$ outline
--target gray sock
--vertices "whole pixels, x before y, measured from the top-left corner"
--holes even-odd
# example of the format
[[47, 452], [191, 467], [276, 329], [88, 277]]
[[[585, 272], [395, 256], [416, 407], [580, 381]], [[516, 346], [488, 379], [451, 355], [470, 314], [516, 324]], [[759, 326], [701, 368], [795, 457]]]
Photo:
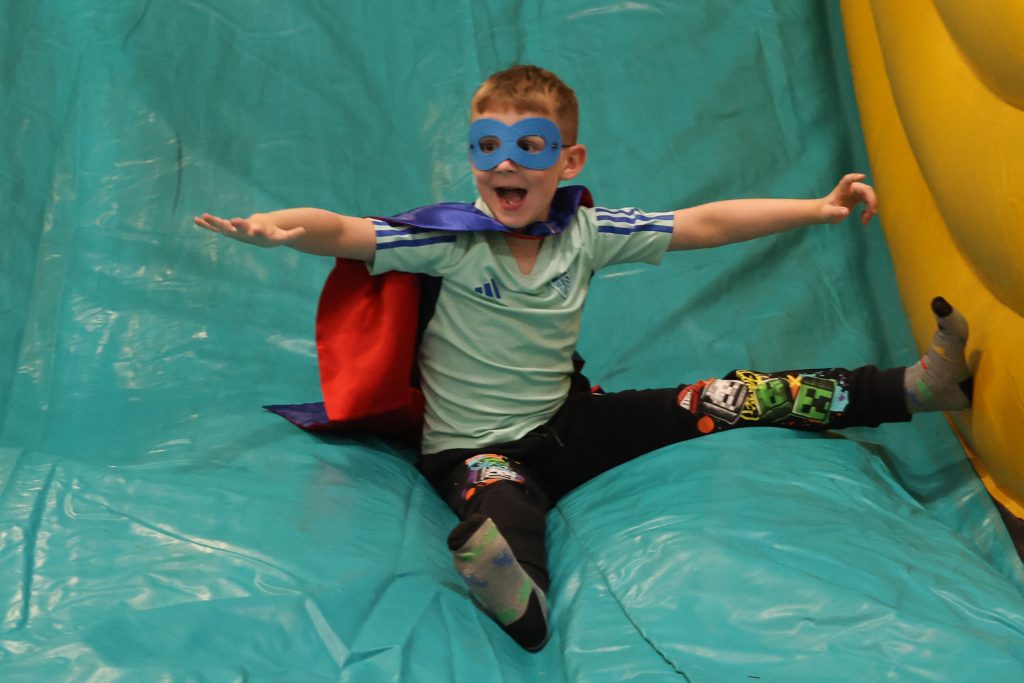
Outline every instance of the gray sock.
[[[506, 541], [490, 518], [470, 519], [463, 523], [465, 531], [473, 531], [465, 541], [462, 533], [454, 533], [449, 539], [456, 569], [484, 609], [489, 613], [525, 647], [532, 650], [542, 645], [546, 635], [547, 604], [545, 595], [517, 561]], [[529, 621], [529, 633], [519, 634], [520, 627], [527, 626]], [[528, 607], [535, 605], [534, 611], [540, 613], [527, 615]]]
[[910, 413], [961, 410], [970, 406], [971, 400], [970, 374], [965, 359], [965, 346], [968, 336], [968, 325], [964, 317], [940, 296], [932, 300], [932, 309], [937, 321], [938, 328], [933, 336], [931, 346], [919, 362], [906, 370], [904, 384], [907, 408]]

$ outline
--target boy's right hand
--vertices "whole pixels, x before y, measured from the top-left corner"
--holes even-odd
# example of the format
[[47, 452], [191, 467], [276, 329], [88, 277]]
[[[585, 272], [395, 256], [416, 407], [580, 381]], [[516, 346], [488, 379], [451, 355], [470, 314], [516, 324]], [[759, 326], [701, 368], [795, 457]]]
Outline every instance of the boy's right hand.
[[286, 244], [305, 234], [307, 230], [303, 227], [283, 228], [273, 223], [241, 218], [224, 219], [205, 212], [201, 217], [194, 217], [193, 222], [197, 225], [206, 229], [245, 243], [267, 248], [274, 247]]

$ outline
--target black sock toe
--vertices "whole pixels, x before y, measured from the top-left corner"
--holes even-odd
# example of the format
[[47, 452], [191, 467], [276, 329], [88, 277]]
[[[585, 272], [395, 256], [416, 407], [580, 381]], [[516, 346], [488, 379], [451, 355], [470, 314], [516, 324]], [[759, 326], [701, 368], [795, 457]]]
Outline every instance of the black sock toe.
[[932, 310], [936, 316], [943, 318], [948, 316], [953, 312], [953, 308], [942, 296], [937, 296], [932, 300], [931, 305]]
[[968, 378], [960, 382], [959, 386], [961, 390], [967, 398], [973, 401], [973, 376], [969, 376]]

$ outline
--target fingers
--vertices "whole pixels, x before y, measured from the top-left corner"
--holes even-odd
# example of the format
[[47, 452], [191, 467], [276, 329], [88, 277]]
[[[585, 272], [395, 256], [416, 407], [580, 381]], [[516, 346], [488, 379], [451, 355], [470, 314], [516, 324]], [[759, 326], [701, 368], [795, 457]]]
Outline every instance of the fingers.
[[245, 219], [240, 218], [224, 219], [205, 212], [201, 217], [194, 217], [193, 222], [197, 225], [213, 232], [244, 241], [250, 241], [263, 235], [259, 226]]
[[250, 244], [265, 245], [274, 242], [267, 238], [267, 232], [264, 226], [242, 218], [225, 219], [205, 212], [201, 217], [194, 217], [193, 222], [197, 225], [213, 232]]
[[869, 185], [862, 183], [857, 183], [861, 188], [863, 195], [864, 208], [861, 214], [861, 219], [862, 223], [867, 224], [873, 216], [877, 214], [878, 208], [877, 196], [873, 188]]
[[866, 224], [870, 221], [872, 217], [876, 215], [878, 210], [878, 204], [876, 195], [874, 191], [870, 186], [862, 184], [857, 184], [861, 186], [862, 198], [864, 206], [860, 216], [862, 224]]
[[851, 173], [843, 176], [837, 185], [833, 195], [839, 203], [850, 209], [854, 208], [857, 204], [865, 205], [860, 214], [861, 223], [866, 225], [877, 212], [877, 198], [873, 187], [861, 181], [866, 180], [866, 175], [862, 173]]
[[847, 203], [851, 208], [861, 202], [864, 206], [861, 212], [860, 217], [862, 224], [867, 224], [873, 216], [877, 214], [877, 197], [875, 191], [871, 186], [855, 180], [849, 187], [849, 195], [850, 199]]
[[862, 173], [850, 173], [843, 176], [839, 182], [838, 187], [841, 191], [848, 191], [851, 186], [855, 183], [858, 183], [866, 178], [866, 175]]
[[[205, 212], [201, 217], [194, 217], [193, 221], [197, 226], [202, 227], [208, 230], [229, 236], [233, 236], [238, 232], [232, 222]], [[232, 219], [236, 221], [242, 219]]]

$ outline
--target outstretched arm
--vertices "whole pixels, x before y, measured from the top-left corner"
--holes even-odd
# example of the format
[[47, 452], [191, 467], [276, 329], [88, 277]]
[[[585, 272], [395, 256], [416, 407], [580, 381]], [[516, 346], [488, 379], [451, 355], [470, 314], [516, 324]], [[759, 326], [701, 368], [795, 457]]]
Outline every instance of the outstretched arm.
[[247, 218], [224, 219], [207, 213], [193, 219], [195, 224], [206, 229], [245, 243], [268, 248], [283, 245], [308, 253], [367, 261], [373, 260], [375, 246], [375, 229], [369, 219], [346, 216], [321, 209], [309, 208], [295, 208], [251, 215]]
[[863, 182], [864, 174], [847, 174], [827, 196], [816, 199], [742, 199], [714, 202], [680, 210], [674, 212], [674, 225], [669, 250], [679, 250], [712, 247], [748, 240], [775, 233], [816, 224], [834, 224], [848, 217], [857, 206], [863, 204], [860, 216], [861, 222], [866, 224], [877, 211], [877, 200], [873, 189]]

